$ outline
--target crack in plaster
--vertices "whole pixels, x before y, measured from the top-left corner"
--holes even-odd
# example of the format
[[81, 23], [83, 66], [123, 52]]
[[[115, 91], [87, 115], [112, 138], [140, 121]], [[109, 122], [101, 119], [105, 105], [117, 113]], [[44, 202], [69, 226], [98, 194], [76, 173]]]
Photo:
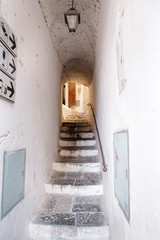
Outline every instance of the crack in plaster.
[[6, 139], [9, 135], [10, 134], [9, 131], [7, 133], [0, 136], [0, 144], [3, 144], [6, 140]]

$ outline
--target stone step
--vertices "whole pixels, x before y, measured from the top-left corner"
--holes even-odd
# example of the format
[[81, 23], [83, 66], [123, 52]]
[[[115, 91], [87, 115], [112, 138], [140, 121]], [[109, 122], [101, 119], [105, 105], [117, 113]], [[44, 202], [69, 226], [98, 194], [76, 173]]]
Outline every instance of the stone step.
[[54, 184], [48, 183], [45, 185], [45, 189], [46, 193], [51, 194], [62, 194], [60, 195], [66, 194], [70, 195], [85, 196], [91, 195], [92, 196], [97, 195], [95, 196], [103, 195], [103, 185], [101, 184], [93, 185], [87, 186], [89, 185], [83, 185], [79, 186], [71, 185], [67, 184], [69, 185]]
[[67, 121], [70, 122], [88, 122], [88, 114], [84, 113], [75, 113], [73, 114], [72, 112], [72, 115], [69, 115], [64, 117], [64, 121], [67, 122]]
[[88, 116], [86, 117], [78, 118], [80, 117], [76, 118], [78, 117], [73, 117], [67, 116], [69, 117], [65, 117], [64, 120], [67, 122], [81, 122], [79, 121], [84, 122], [88, 121]]
[[90, 132], [91, 131], [91, 127], [89, 126], [62, 126], [61, 129], [61, 131], [68, 132]]
[[64, 120], [66, 122], [74, 122], [72, 123], [77, 122], [87, 122], [88, 121], [88, 117], [86, 118], [87, 117], [83, 118], [80, 119], [79, 117], [78, 119], [76, 118], [65, 117]]
[[85, 196], [92, 195], [102, 195], [103, 193], [103, 188], [100, 173], [90, 172], [58, 172], [54, 171], [51, 177], [46, 185], [45, 184], [46, 193], [55, 194], [65, 194], [82, 196], [85, 195]]
[[94, 133], [92, 132], [73, 132], [75, 133], [71, 132], [65, 132], [61, 131], [60, 133], [60, 137], [63, 138], [71, 138], [82, 139], [80, 138], [85, 139], [85, 138], [89, 139], [94, 137]]
[[66, 146], [70, 147], [79, 146], [79, 147], [90, 146], [95, 146], [96, 142], [97, 141], [93, 138], [94, 139], [79, 139], [81, 140], [74, 139], [70, 139], [72, 140], [67, 139], [63, 138], [65, 139], [60, 139], [59, 142], [59, 146], [62, 147], [68, 147]]
[[[58, 195], [46, 194], [46, 195], [43, 201], [39, 207], [38, 212], [33, 218], [34, 223], [35, 222], [39, 222], [43, 224], [52, 224], [63, 225], [84, 226], [95, 226], [104, 225], [103, 206], [104, 208], [103, 203], [102, 196], [95, 196], [94, 198], [90, 196], [86, 197], [82, 197], [63, 195], [64, 196]], [[99, 213], [96, 216], [95, 213]], [[80, 216], [81, 214], [81, 218], [80, 220]]]
[[89, 122], [64, 122], [63, 121], [62, 126], [69, 126], [74, 127], [75, 126], [79, 127], [84, 126], [90, 126]]
[[100, 172], [100, 164], [99, 162], [93, 163], [95, 162], [88, 163], [84, 163], [70, 162], [66, 163], [68, 162], [53, 162], [53, 169], [54, 171], [65, 172], [80, 172], [78, 171], [83, 172]]
[[59, 151], [59, 156], [62, 157], [60, 156], [65, 157], [65, 156], [68, 157], [77, 157], [81, 156], [79, 157], [93, 156], [97, 156], [98, 154], [98, 150], [96, 148], [92, 147], [82, 147], [84, 148], [80, 147], [62, 147], [64, 148], [60, 148]]
[[[43, 224], [60, 225], [79, 226], [99, 226], [103, 225], [104, 219], [103, 213], [96, 212], [92, 213], [88, 212], [67, 213], [55, 213], [47, 214], [42, 212], [36, 219], [38, 223]], [[97, 206], [90, 206], [93, 208], [97, 208], [98, 210]], [[89, 209], [89, 206], [85, 206], [86, 208], [88, 207]], [[77, 208], [78, 210], [78, 207]]]
[[99, 164], [99, 160], [98, 156], [89, 156], [85, 157], [58, 157], [56, 160], [56, 162], [61, 163], [96, 163], [98, 162]]
[[89, 239], [107, 239], [109, 235], [109, 231], [108, 227], [105, 222], [104, 212], [103, 196], [87, 196], [89, 197], [82, 196], [82, 197], [63, 195], [54, 195], [46, 194], [45, 198], [42, 203], [37, 210], [29, 226], [29, 240], [49, 240], [70, 239], [74, 240]]
[[96, 227], [76, 227], [70, 226], [44, 225], [37, 223], [30, 223], [29, 228], [29, 239], [27, 240], [110, 240], [109, 235], [109, 229], [108, 225]]

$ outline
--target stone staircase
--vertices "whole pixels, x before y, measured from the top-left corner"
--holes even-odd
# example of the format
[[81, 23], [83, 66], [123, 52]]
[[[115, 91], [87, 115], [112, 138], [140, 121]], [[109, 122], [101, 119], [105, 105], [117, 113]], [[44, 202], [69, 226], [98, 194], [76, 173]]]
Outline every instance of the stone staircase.
[[105, 219], [103, 197], [103, 188], [100, 168], [100, 164], [98, 160], [98, 152], [95, 146], [96, 142], [94, 135], [88, 122], [75, 123], [67, 122], [62, 124], [59, 143], [59, 155], [57, 161], [53, 163], [53, 172], [51, 177], [46, 184], [46, 195], [42, 203], [39, 207], [29, 226], [29, 240], [105, 240], [109, 240], [109, 229]]

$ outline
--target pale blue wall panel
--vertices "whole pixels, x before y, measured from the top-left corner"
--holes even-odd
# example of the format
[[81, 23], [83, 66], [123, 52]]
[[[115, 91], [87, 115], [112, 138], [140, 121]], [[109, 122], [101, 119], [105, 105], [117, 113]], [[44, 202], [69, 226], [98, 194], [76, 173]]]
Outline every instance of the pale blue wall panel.
[[114, 182], [114, 189], [115, 195], [118, 200], [121, 207], [128, 221], [129, 221], [130, 217], [130, 206], [129, 179], [129, 148], [128, 135], [128, 131], [121, 131], [123, 132], [118, 132], [114, 134]]
[[16, 151], [12, 152], [5, 152], [4, 154], [3, 169], [3, 179], [2, 198], [2, 218], [6, 216], [17, 204], [20, 200], [24, 198], [24, 189], [25, 173], [25, 169], [26, 149]]

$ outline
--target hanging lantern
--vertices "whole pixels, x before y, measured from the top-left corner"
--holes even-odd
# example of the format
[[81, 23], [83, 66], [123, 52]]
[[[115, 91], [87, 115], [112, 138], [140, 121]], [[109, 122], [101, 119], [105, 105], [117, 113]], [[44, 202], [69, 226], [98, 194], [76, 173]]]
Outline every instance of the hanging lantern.
[[72, 8], [71, 8], [65, 13], [64, 14], [65, 22], [67, 25], [70, 33], [71, 32], [76, 32], [76, 30], [78, 26], [79, 23], [80, 25], [80, 14], [73, 6], [73, 0], [72, 1]]

